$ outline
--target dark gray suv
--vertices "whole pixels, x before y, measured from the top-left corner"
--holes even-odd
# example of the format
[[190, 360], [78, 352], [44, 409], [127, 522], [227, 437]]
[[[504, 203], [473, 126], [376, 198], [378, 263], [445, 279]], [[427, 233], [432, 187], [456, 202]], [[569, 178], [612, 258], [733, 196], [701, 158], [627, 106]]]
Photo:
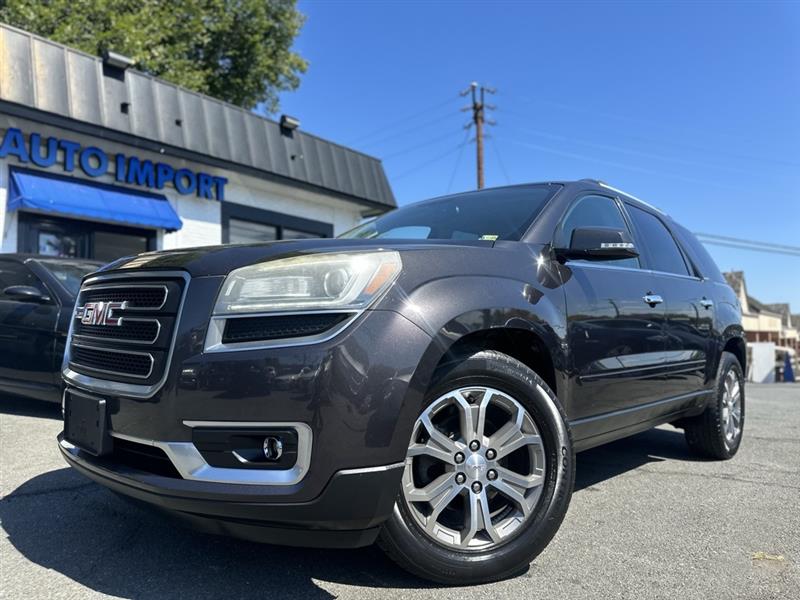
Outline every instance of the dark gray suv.
[[585, 180], [506, 187], [444, 197], [406, 206], [333, 240], [301, 240], [148, 253], [114, 263], [83, 280], [63, 366], [65, 429], [58, 442], [65, 459], [82, 473], [115, 491], [152, 504], [206, 531], [281, 544], [352, 547], [378, 543], [406, 569], [437, 582], [464, 584], [494, 580], [519, 573], [551, 541], [567, 511], [574, 480], [574, 453], [667, 422], [684, 429], [689, 447], [706, 456], [725, 460], [737, 453], [743, 431], [745, 346], [738, 300], [696, 238], [658, 210], [601, 182]]

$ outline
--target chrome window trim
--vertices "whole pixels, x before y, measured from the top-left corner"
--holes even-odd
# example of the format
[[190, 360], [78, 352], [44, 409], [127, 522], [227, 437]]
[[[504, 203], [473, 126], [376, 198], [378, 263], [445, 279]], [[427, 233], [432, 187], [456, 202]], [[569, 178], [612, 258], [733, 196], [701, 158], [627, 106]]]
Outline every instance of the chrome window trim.
[[191, 279], [190, 275], [184, 271], [137, 271], [129, 272], [96, 275], [84, 281], [83, 286], [95, 281], [142, 278], [180, 278], [184, 280], [184, 285], [179, 303], [177, 315], [162, 378], [151, 385], [126, 383], [101, 379], [78, 373], [69, 368], [70, 350], [75, 319], [71, 319], [64, 358], [62, 365], [62, 375], [65, 381], [81, 389], [103, 394], [117, 394], [130, 397], [143, 399], [150, 398], [156, 394], [166, 382], [168, 376], [183, 312], [183, 307]]
[[[164, 297], [161, 304], [157, 307], [135, 307], [129, 306], [127, 310], [144, 311], [157, 311], [163, 309], [167, 302], [169, 295], [169, 290], [166, 285], [158, 284], [127, 284], [105, 285], [94, 286], [84, 289], [84, 286], [89, 285], [91, 281], [98, 279], [103, 276], [97, 276], [86, 280], [82, 285], [78, 295], [79, 298], [81, 293], [86, 292], [104, 289], [129, 289], [133, 288], [156, 289], [164, 289]], [[76, 313], [75, 318], [78, 318]]]
[[[211, 317], [204, 346], [204, 353], [210, 353], [270, 349], [309, 345], [321, 343], [331, 340], [351, 325], [366, 309], [362, 309], [355, 311], [328, 309], [323, 310], [279, 311], [230, 315], [216, 315]], [[227, 319], [322, 314], [350, 314], [350, 316], [331, 328], [319, 334], [274, 340], [265, 340], [231, 343], [226, 344], [222, 342], [225, 326]]]
[[572, 268], [577, 267], [587, 267], [595, 269], [602, 269], [621, 270], [662, 276], [666, 276], [702, 282], [707, 279], [701, 278], [694, 276], [654, 270], [649, 269], [625, 267], [610, 265], [603, 261], [596, 262], [569, 260], [564, 263]]
[[157, 326], [156, 333], [153, 339], [149, 341], [135, 340], [128, 340], [124, 338], [116, 337], [105, 337], [80, 333], [73, 334], [75, 339], [85, 339], [101, 341], [109, 341], [127, 344], [144, 345], [153, 345], [158, 339], [160, 335], [162, 327], [161, 322], [156, 318], [132, 317], [120, 317], [120, 327], [125, 321], [134, 322], [155, 322]]
[[154, 366], [154, 357], [150, 353], [131, 350], [121, 350], [96, 346], [89, 344], [82, 343], [78, 341], [73, 341], [72, 346], [93, 350], [118, 354], [123, 354], [141, 356], [145, 356], [149, 358], [150, 362], [150, 366], [147, 375], [142, 375], [130, 374], [111, 370], [92, 367], [71, 360], [70, 362], [83, 368], [93, 371], [130, 378], [143, 379], [149, 378], [152, 374]]
[[183, 424], [191, 428], [214, 427], [257, 427], [292, 428], [298, 433], [298, 451], [296, 464], [288, 469], [264, 469], [217, 467], [210, 466], [192, 442], [164, 442], [141, 438], [111, 431], [112, 437], [159, 448], [165, 453], [183, 479], [213, 483], [284, 486], [295, 485], [305, 477], [310, 467], [313, 442], [313, 433], [309, 424], [298, 422], [236, 422], [214, 421], [184, 421]]
[[596, 182], [601, 187], [611, 191], [622, 195], [634, 200], [651, 209], [661, 215], [666, 216], [666, 213], [644, 200], [622, 190], [609, 185], [603, 182]]

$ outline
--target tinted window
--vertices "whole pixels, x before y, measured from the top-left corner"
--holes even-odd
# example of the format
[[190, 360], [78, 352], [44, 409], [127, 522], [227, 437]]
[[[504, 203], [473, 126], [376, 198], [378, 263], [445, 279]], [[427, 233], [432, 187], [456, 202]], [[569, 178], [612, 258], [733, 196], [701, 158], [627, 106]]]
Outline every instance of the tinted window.
[[670, 232], [658, 218], [650, 213], [628, 204], [629, 214], [638, 233], [639, 244], [645, 246], [650, 262], [650, 268], [657, 271], [686, 275], [690, 274], [678, 247]]
[[229, 220], [229, 242], [233, 244], [244, 243], [257, 243], [276, 240], [278, 239], [277, 227], [270, 225], [248, 221], [231, 218]]
[[345, 238], [424, 239], [495, 240], [519, 241], [555, 190], [555, 186], [522, 186], [461, 194], [434, 199], [405, 206], [339, 236]]
[[700, 241], [689, 231], [685, 228], [675, 223], [673, 228], [679, 240], [687, 251], [697, 267], [700, 271], [700, 275], [714, 281], [725, 284], [725, 280], [718, 268], [714, 260]]
[[95, 271], [100, 268], [100, 263], [82, 262], [70, 262], [50, 260], [38, 260], [37, 262], [45, 268], [61, 283], [63, 287], [73, 295], [77, 296], [83, 277]]
[[[25, 265], [14, 262], [0, 260], [0, 292], [9, 286], [31, 286], [36, 288], [45, 293], [47, 293], [43, 285], [40, 281]], [[0, 293], [0, 299], [8, 299], [8, 297], [4, 296]]]
[[[587, 227], [607, 227], [630, 232], [617, 204], [613, 199], [603, 196], [589, 195], [580, 199], [571, 207], [563, 221], [556, 240], [556, 246], [564, 248], [569, 247], [573, 232], [576, 228]], [[640, 266], [637, 258], [608, 261], [590, 261], [594, 263], [600, 262], [616, 266], [635, 268]]]

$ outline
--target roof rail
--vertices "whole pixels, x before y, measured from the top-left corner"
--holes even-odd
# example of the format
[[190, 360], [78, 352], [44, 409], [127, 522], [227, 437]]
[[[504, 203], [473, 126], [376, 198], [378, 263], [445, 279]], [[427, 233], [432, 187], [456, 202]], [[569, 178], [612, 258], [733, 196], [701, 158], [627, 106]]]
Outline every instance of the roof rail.
[[635, 196], [620, 189], [611, 186], [601, 181], [597, 180], [588, 180], [593, 181], [602, 187], [626, 196], [639, 202], [663, 215], [667, 215], [664, 211], [641, 199]]

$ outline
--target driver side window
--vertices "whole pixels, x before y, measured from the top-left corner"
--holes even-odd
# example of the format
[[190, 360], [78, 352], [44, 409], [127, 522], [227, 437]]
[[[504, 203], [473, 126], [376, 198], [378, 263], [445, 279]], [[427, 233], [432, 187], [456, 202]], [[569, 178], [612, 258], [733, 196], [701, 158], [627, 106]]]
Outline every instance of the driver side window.
[[8, 287], [15, 286], [31, 286], [39, 289], [42, 293], [46, 293], [44, 286], [36, 276], [24, 265], [16, 262], [6, 261], [0, 261], [0, 300], [8, 300], [9, 298], [1, 293]]
[[[568, 247], [572, 238], [572, 233], [576, 228], [585, 227], [609, 227], [630, 232], [628, 227], [616, 202], [608, 197], [596, 195], [587, 195], [579, 199], [568, 211], [556, 235], [556, 247]], [[640, 268], [638, 257], [629, 259], [602, 261], [593, 261], [591, 262], [630, 268]]]

